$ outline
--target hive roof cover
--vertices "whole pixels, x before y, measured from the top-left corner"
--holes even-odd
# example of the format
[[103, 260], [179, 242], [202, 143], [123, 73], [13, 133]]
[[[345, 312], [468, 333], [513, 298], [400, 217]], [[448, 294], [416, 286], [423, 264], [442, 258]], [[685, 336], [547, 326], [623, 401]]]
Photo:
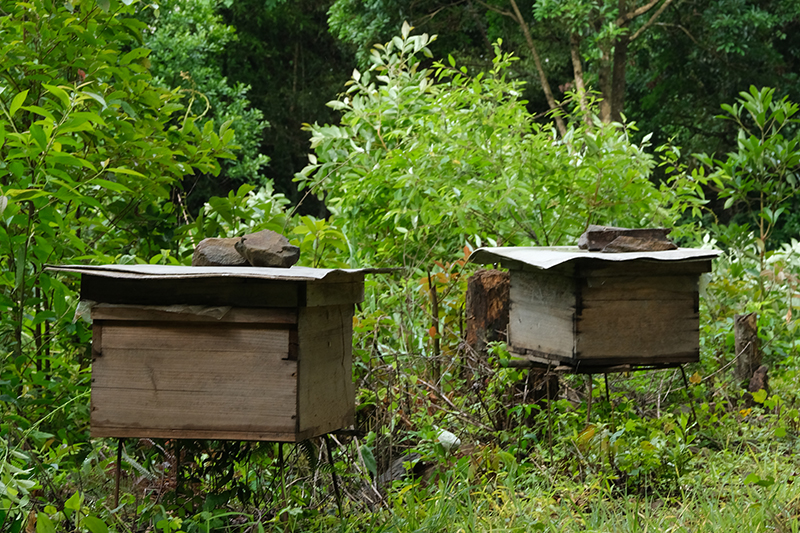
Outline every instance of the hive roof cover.
[[616, 262], [639, 260], [670, 261], [692, 261], [713, 259], [722, 253], [716, 250], [685, 248], [679, 248], [674, 250], [641, 252], [612, 253], [594, 252], [580, 249], [574, 246], [560, 246], [558, 247], [495, 247], [479, 248], [470, 255], [469, 261], [480, 264], [502, 263], [506, 266], [513, 264], [524, 264], [543, 269], [548, 269], [580, 259], [593, 259]]
[[377, 273], [386, 272], [393, 269], [324, 269], [294, 266], [287, 268], [253, 267], [247, 266], [229, 267], [154, 265], [133, 264], [129, 265], [111, 264], [107, 265], [65, 265], [61, 266], [49, 265], [48, 270], [64, 272], [72, 272], [97, 276], [116, 278], [139, 279], [180, 279], [221, 277], [242, 278], [251, 278], [290, 281], [312, 281], [342, 277], [348, 277], [352, 274], [365, 273]]

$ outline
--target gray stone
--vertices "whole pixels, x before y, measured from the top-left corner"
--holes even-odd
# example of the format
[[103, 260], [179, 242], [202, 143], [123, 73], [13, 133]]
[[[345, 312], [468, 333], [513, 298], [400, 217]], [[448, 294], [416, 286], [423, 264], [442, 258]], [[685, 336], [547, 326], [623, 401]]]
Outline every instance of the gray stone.
[[238, 238], [206, 238], [197, 245], [194, 251], [192, 259], [192, 266], [247, 266], [249, 262], [237, 250], [235, 246], [240, 239]]
[[236, 249], [252, 266], [267, 267], [276, 267], [287, 268], [295, 264], [299, 260], [300, 250], [297, 246], [291, 245], [286, 237], [270, 230], [264, 230], [256, 233], [244, 235], [235, 245]]

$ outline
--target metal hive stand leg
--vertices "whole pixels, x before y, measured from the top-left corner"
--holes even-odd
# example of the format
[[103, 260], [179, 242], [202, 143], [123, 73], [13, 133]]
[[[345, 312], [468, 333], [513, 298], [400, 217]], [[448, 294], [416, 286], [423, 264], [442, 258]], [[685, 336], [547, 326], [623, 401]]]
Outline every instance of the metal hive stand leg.
[[328, 458], [331, 468], [331, 472], [333, 485], [340, 519], [341, 518], [344, 518], [342, 507], [342, 502], [341, 495], [338, 483], [338, 478], [335, 471], [335, 465], [333, 459], [330, 442], [330, 437], [327, 433], [324, 437], [324, 440], [326, 445]]
[[685, 374], [684, 365], [679, 365], [682, 377], [684, 382], [686, 394], [687, 396], [693, 417], [694, 424], [695, 424], [699, 427], [699, 422], [696, 413], [694, 405], [694, 400], [691, 396], [689, 389], [689, 383]]
[[114, 502], [114, 506], [115, 510], [119, 504], [120, 478], [121, 478], [121, 467], [123, 444], [123, 438], [119, 438], [117, 445], [117, 456], [115, 468], [115, 477]]

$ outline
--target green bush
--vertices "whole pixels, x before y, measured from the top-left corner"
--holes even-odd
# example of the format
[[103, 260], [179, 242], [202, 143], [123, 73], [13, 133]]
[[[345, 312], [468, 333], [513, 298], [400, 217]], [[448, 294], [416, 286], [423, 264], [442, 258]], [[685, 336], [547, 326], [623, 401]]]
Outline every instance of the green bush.
[[402, 36], [372, 50], [372, 68], [367, 73], [354, 72], [345, 94], [328, 105], [343, 112], [340, 125], [308, 126], [315, 155], [297, 179], [322, 196], [349, 238], [359, 244], [358, 261], [362, 264], [420, 267], [437, 259], [458, 259], [465, 244], [532, 244], [545, 246], [572, 244], [589, 223], [637, 226], [659, 224], [659, 192], [648, 179], [654, 161], [643, 146], [631, 144], [625, 125], [588, 124], [576, 116], [566, 136], [559, 140], [551, 126], [539, 124], [520, 98], [521, 84], [506, 77], [506, 69], [516, 58], [497, 49], [492, 71], [470, 75], [465, 67], [457, 68], [452, 56], [446, 64], [436, 62], [426, 69], [417, 55], [427, 53], [428, 35], [411, 36], [406, 25]]

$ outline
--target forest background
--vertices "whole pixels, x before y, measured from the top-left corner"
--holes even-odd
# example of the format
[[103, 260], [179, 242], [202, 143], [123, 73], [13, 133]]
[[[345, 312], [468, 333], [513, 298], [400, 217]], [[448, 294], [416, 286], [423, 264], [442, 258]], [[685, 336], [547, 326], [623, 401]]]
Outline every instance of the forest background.
[[[794, 488], [798, 431], [797, 386], [798, 225], [798, 32], [800, 5], [793, 0], [472, 0], [328, 1], [96, 0], [0, 2], [0, 349], [0, 531], [212, 531], [315, 530], [482, 531], [799, 530], [800, 494]], [[222, 442], [183, 443], [177, 458], [173, 442], [143, 440], [126, 444], [121, 505], [112, 506], [115, 445], [88, 437], [91, 326], [77, 316], [77, 280], [45, 271], [47, 263], [189, 263], [194, 245], [207, 236], [233, 236], [262, 229], [281, 231], [301, 247], [301, 264], [328, 267], [402, 266], [403, 272], [368, 281], [366, 299], [353, 325], [359, 435], [338, 441], [332, 467], [323, 464], [320, 442], [292, 448], [284, 476], [278, 476], [278, 445]], [[492, 344], [488, 354], [474, 354], [464, 345], [464, 296], [470, 251], [483, 245], [571, 245], [590, 223], [635, 227], [668, 226], [681, 245], [723, 250], [701, 292], [701, 362], [690, 367], [690, 386], [680, 386], [675, 370], [593, 379], [563, 375], [559, 394], [549, 402], [528, 394], [543, 381], [509, 365], [503, 343]], [[770, 370], [770, 387], [747, 394], [730, 369], [735, 365], [733, 315], [757, 311], [762, 355]], [[329, 476], [334, 471], [343, 478], [344, 515], [338, 518]], [[413, 464], [414, 476], [394, 464], [400, 456]]]

